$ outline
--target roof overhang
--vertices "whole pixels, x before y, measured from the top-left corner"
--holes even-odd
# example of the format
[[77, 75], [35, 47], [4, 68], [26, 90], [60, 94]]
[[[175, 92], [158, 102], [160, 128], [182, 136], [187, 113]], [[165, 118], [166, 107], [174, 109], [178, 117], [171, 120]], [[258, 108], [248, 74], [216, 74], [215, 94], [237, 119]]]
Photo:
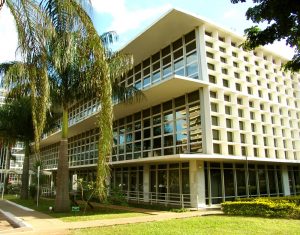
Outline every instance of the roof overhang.
[[[244, 41], [245, 39], [243, 36], [223, 26], [218, 25], [211, 21], [205, 18], [189, 12], [179, 9], [170, 9], [153, 23], [132, 40], [123, 47], [120, 51], [124, 53], [128, 53], [133, 55], [134, 59], [134, 63], [137, 64], [171, 43], [176, 40], [183, 35], [200, 26], [203, 25], [208, 28], [215, 28], [219, 31], [230, 35], [240, 42]], [[274, 51], [268, 49], [268, 48], [260, 46], [257, 50], [262, 50], [267, 52], [286, 61], [288, 59]]]
[[[167, 79], [163, 80], [152, 86], [148, 88], [143, 90], [143, 98], [139, 102], [129, 103], [119, 103], [114, 106], [113, 111], [114, 119], [116, 120], [132, 114], [139, 111], [164, 102], [173, 98], [178, 97], [185, 94], [196, 90], [200, 88], [208, 85], [208, 83], [200, 80], [184, 77], [176, 75], [172, 75]], [[96, 113], [69, 127], [68, 134], [69, 138], [76, 135], [89, 130], [96, 127], [97, 119], [97, 113]], [[57, 131], [41, 141], [41, 146], [49, 145], [56, 143], [60, 140], [61, 131]]]
[[131, 103], [133, 104], [122, 103], [115, 105], [114, 110], [114, 117], [116, 120], [134, 113], [169, 100], [183, 95], [190, 92], [194, 91], [200, 88], [208, 85], [208, 83], [200, 80], [189, 78], [176, 75], [172, 75], [172, 76], [165, 80], [163, 80], [152, 86], [148, 88], [143, 90], [143, 98], [139, 102]]
[[121, 52], [126, 53], [132, 54], [134, 58], [135, 64], [139, 63], [148, 57], [152, 54], [158, 51], [168, 45], [172, 42], [178, 39], [178, 38], [194, 29], [198, 26], [203, 23], [199, 18], [193, 15], [175, 9], [171, 9], [151, 25], [144, 31], [127, 44], [121, 49]]
[[113, 166], [124, 165], [155, 163], [179, 162], [180, 162], [192, 160], [197, 160], [213, 162], [244, 163], [248, 162], [249, 163], [258, 163], [287, 164], [299, 164], [300, 160], [273, 159], [269, 158], [246, 157], [244, 156], [231, 156], [203, 154], [178, 154], [174, 155], [158, 156], [152, 157], [135, 159], [131, 160], [118, 161], [109, 163]]

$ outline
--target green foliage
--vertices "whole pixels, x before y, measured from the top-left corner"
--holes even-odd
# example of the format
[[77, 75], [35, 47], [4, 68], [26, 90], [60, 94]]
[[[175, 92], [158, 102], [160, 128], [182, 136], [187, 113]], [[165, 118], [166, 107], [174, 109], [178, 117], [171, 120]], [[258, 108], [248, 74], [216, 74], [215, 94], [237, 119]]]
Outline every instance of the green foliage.
[[179, 213], [188, 212], [189, 210], [185, 208], [181, 208], [177, 209], [179, 208], [176, 208], [172, 209], [169, 211]]
[[37, 193], [37, 189], [36, 185], [33, 184], [29, 186], [29, 193], [31, 198], [34, 199], [36, 198]]
[[[242, 44], [245, 49], [251, 50], [261, 45], [266, 45], [278, 40], [286, 40], [286, 45], [295, 48], [295, 53], [291, 61], [289, 61], [285, 64], [284, 68], [295, 72], [300, 70], [300, 22], [300, 7], [299, 0], [260, 0], [262, 1], [253, 0], [254, 6], [249, 8], [246, 13], [247, 20], [251, 20], [255, 25], [245, 30], [247, 40]], [[267, 23], [267, 25], [264, 29], [260, 29], [258, 25], [261, 23]], [[247, 0], [231, 0], [232, 3], [245, 2]]]
[[222, 209], [225, 214], [231, 215], [254, 216], [270, 217], [285, 218], [289, 218], [300, 219], [300, 207], [296, 204], [287, 200], [282, 199], [274, 200], [267, 198], [255, 198], [257, 199], [243, 200], [239, 201], [227, 202], [222, 203]]
[[98, 189], [96, 186], [96, 182], [92, 181], [85, 181], [82, 179], [78, 179], [77, 181], [81, 195], [81, 199], [84, 203], [84, 213], [86, 213], [87, 207], [88, 205], [92, 206], [91, 205], [89, 202], [93, 199], [96, 194]]
[[[281, 203], [285, 203], [287, 202], [294, 203], [298, 206], [300, 206], [300, 196], [287, 196], [283, 197], [273, 197], [263, 198], [263, 199], [276, 202]], [[239, 198], [235, 201], [255, 201], [259, 198], [252, 197], [254, 198]]]
[[8, 138], [15, 141], [18, 140], [20, 141], [33, 140], [33, 134], [34, 136], [33, 130], [30, 100], [26, 97], [22, 97], [20, 98], [11, 100], [3, 105], [0, 109], [0, 136], [4, 138]]
[[21, 186], [20, 184], [8, 184], [7, 187], [7, 193], [10, 194], [14, 194], [12, 195], [17, 194], [19, 195], [20, 194]]
[[111, 189], [110, 192], [109, 196], [107, 200], [109, 203], [117, 205], [127, 206], [128, 204], [127, 199], [126, 201], [126, 196], [124, 194], [120, 189], [116, 187], [116, 188]]

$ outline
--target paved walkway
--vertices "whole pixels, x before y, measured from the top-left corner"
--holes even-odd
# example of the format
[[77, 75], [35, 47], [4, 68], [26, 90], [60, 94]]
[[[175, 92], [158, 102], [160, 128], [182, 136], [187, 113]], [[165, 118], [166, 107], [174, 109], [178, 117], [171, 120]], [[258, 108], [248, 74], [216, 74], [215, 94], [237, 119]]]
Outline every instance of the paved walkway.
[[0, 231], [12, 229], [13, 228], [11, 224], [7, 222], [7, 221], [3, 214], [1, 212], [0, 215]]
[[61, 235], [59, 234], [68, 234], [68, 229], [65, 224], [65, 223], [58, 219], [54, 218], [42, 213], [36, 211], [24, 210], [24, 209], [9, 203], [5, 200], [0, 200], [0, 207], [1, 211], [5, 213], [9, 216], [15, 217], [19, 223], [27, 226], [9, 230], [0, 231], [0, 234], [24, 234], [28, 235], [34, 234], [39, 235], [44, 233]]
[[6, 201], [0, 200], [0, 208], [1, 210], [12, 214], [23, 223], [28, 227], [19, 228], [10, 230], [0, 231], [0, 234], [40, 234], [44, 233], [60, 235], [63, 234], [70, 234], [72, 229], [77, 229], [93, 227], [108, 226], [118, 225], [125, 224], [140, 223], [173, 219], [177, 219], [184, 218], [207, 215], [216, 214], [222, 214], [221, 210], [202, 210], [179, 213], [164, 211], [157, 211], [145, 209], [137, 208], [131, 208], [119, 206], [93, 204], [93, 206], [108, 207], [114, 209], [121, 209], [148, 214], [144, 216], [124, 218], [110, 219], [95, 220], [75, 222], [64, 222], [58, 219], [53, 218], [45, 214], [35, 211], [29, 211], [13, 205]]

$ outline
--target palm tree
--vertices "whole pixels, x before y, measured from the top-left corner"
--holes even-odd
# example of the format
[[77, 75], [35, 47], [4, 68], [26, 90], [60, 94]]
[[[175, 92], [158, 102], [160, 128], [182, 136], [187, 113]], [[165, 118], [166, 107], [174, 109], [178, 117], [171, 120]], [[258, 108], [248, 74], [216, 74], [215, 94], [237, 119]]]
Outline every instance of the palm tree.
[[[112, 135], [112, 87], [118, 83], [118, 79], [132, 64], [131, 57], [110, 52], [103, 42], [112, 42], [114, 38], [112, 33], [105, 34], [102, 40], [97, 33], [89, 16], [85, 10], [85, 4], [90, 1], [70, 0], [42, 0], [37, 8], [35, 0], [21, 1], [6, 0], [6, 2], [16, 20], [17, 28], [19, 35], [19, 43], [27, 65], [31, 65], [28, 71], [20, 64], [20, 68], [9, 71], [13, 81], [14, 73], [23, 72], [24, 79], [29, 81], [32, 106], [33, 122], [35, 130], [35, 151], [39, 152], [39, 140], [44, 126], [49, 94], [49, 84], [52, 96], [51, 103], [58, 105], [62, 108], [62, 127], [57, 174], [57, 185], [55, 205], [55, 211], [69, 211], [68, 170], [68, 157], [67, 153], [68, 135], [68, 109], [73, 100], [91, 98], [86, 96], [92, 92], [102, 106], [99, 115], [99, 130], [100, 128], [97, 185], [99, 189], [99, 197], [105, 196], [105, 180], [109, 173], [106, 158], [110, 154]], [[34, 9], [36, 14], [27, 14]], [[13, 83], [13, 89], [20, 86]], [[35, 70], [36, 63], [39, 69]], [[34, 15], [36, 18], [31, 19]]]
[[[107, 78], [107, 65], [105, 61], [105, 52], [100, 39], [96, 31], [90, 18], [83, 7], [88, 6], [89, 1], [71, 0], [44, 0], [40, 1], [32, 0], [7, 0], [6, 4], [14, 17], [17, 27], [20, 51], [25, 62], [11, 68], [6, 76], [11, 77], [10, 81], [14, 81], [10, 87], [17, 89], [22, 82], [14, 80], [14, 74], [23, 75], [24, 79], [29, 81], [29, 85], [32, 107], [33, 125], [35, 129], [35, 152], [39, 153], [39, 142], [45, 122], [46, 110], [47, 110], [49, 94], [49, 84], [51, 84], [52, 92], [57, 94], [58, 100], [63, 110], [63, 115], [62, 136], [58, 167], [58, 184], [55, 209], [58, 211], [64, 211], [69, 209], [68, 181], [68, 167], [67, 156], [68, 108], [71, 100], [78, 98], [78, 90], [85, 91], [83, 94], [88, 94], [89, 88], [94, 87], [100, 92], [104, 79], [95, 79], [98, 77]], [[53, 81], [48, 82], [48, 73], [51, 77]], [[32, 69], [26, 70], [23, 64], [26, 64], [26, 68], [32, 67]], [[80, 76], [74, 73], [80, 71]], [[82, 42], [84, 46], [79, 46]]]
[[139, 90], [134, 87], [127, 87], [119, 85], [120, 79], [133, 67], [133, 60], [132, 55], [124, 54], [118, 52], [114, 52], [110, 49], [110, 45], [115, 42], [118, 38], [115, 32], [111, 31], [100, 36], [106, 52], [106, 60], [108, 67], [108, 79], [104, 79], [101, 93], [98, 94], [98, 99], [101, 105], [101, 109], [99, 113], [98, 121], [99, 129], [99, 147], [98, 152], [97, 175], [97, 190], [100, 199], [105, 199], [107, 195], [107, 189], [106, 180], [110, 175], [110, 169], [107, 162], [107, 156], [111, 155], [112, 139], [113, 105], [113, 100], [120, 102], [130, 103], [134, 101], [138, 101], [143, 98], [143, 94]]
[[51, 94], [51, 102], [53, 105], [60, 106], [62, 110], [62, 127], [59, 154], [57, 173], [57, 183], [55, 205], [55, 211], [69, 211], [69, 204], [68, 159], [68, 111], [71, 104], [75, 101], [81, 99], [89, 98], [91, 92], [93, 91], [96, 96], [103, 92], [103, 83], [107, 80], [108, 67], [105, 58], [105, 51], [100, 38], [96, 31], [90, 18], [82, 6], [76, 1], [56, 1], [44, 0], [41, 5], [43, 10], [50, 19], [55, 30], [47, 45], [47, 55], [49, 79]]
[[22, 199], [28, 199], [29, 166], [30, 144], [34, 138], [34, 134], [32, 122], [32, 116], [30, 99], [24, 97], [12, 101], [5, 104], [0, 108], [0, 135], [2, 138], [7, 140], [11, 143], [18, 141], [24, 142], [25, 146], [25, 153], [23, 166], [22, 173], [22, 180], [21, 195], [20, 195]]
[[[23, 62], [16, 66], [7, 73], [7, 77], [11, 77], [8, 87], [10, 89], [16, 86], [14, 77], [16, 72], [19, 78], [23, 76], [26, 81], [27, 79], [31, 91], [30, 96], [32, 107], [32, 118], [34, 130], [34, 138], [35, 142], [34, 149], [38, 159], [40, 137], [44, 129], [48, 101], [49, 97], [49, 89], [47, 71], [45, 43], [46, 39], [51, 36], [54, 31], [50, 21], [42, 11], [37, 0], [7, 0], [1, 2], [0, 9], [6, 3], [7, 6], [14, 18], [18, 35], [18, 43], [19, 45], [18, 50], [21, 55]], [[30, 66], [34, 67], [31, 70]]]

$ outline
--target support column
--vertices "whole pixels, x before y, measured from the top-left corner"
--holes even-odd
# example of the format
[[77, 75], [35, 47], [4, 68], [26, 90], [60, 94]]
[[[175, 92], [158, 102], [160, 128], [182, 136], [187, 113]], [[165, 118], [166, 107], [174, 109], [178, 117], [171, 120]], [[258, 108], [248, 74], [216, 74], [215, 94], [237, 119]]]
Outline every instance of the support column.
[[291, 195], [290, 190], [289, 184], [288, 169], [286, 165], [282, 165], [281, 168], [281, 176], [282, 180], [283, 192], [284, 196], [288, 196]]
[[191, 204], [192, 207], [198, 208], [202, 208], [206, 207], [205, 198], [205, 179], [204, 162], [202, 161], [191, 160], [189, 163], [190, 184]]
[[148, 165], [144, 165], [143, 168], [143, 186], [144, 200], [145, 202], [149, 202], [149, 197], [150, 181], [150, 166]]

